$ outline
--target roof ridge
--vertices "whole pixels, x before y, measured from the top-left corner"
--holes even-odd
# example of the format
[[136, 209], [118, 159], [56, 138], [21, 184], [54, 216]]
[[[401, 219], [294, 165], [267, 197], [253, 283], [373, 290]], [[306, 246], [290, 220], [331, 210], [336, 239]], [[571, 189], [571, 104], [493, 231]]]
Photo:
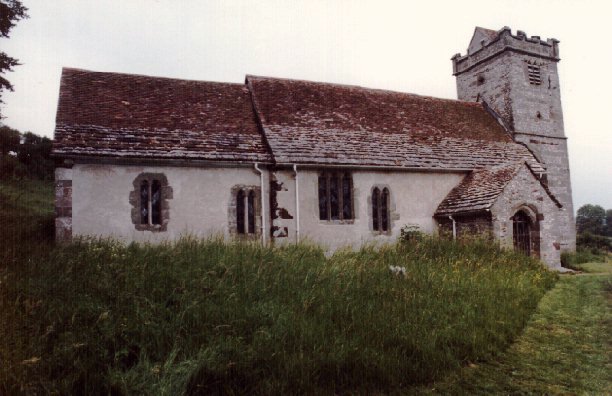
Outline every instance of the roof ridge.
[[82, 72], [92, 74], [100, 74], [120, 76], [135, 77], [154, 79], [164, 80], [168, 80], [181, 82], [186, 82], [207, 83], [224, 85], [241, 86], [245, 87], [245, 83], [239, 83], [219, 81], [202, 80], [196, 79], [182, 78], [162, 76], [150, 75], [138, 73], [117, 72], [113, 71], [99, 71], [73, 67], [69, 67], [63, 66], [62, 69], [62, 77], [65, 71], [70, 72]]
[[483, 107], [479, 102], [467, 101], [457, 99], [436, 97], [436, 96], [420, 94], [410, 92], [400, 91], [388, 89], [367, 87], [359, 85], [319, 81], [311, 80], [282, 77], [262, 76], [258, 75], [246, 74], [246, 80], [253, 79], [259, 79], [283, 81], [301, 83], [305, 83], [317, 85], [321, 85], [361, 90], [373, 92], [388, 93], [392, 93], [427, 99], [428, 98], [443, 101], [464, 104], [477, 107]]

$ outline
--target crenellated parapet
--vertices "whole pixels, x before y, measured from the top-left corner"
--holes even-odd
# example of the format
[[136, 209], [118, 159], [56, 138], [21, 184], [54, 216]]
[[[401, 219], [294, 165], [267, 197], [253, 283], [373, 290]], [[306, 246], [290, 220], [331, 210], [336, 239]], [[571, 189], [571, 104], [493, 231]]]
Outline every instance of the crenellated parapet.
[[[539, 36], [534, 36], [528, 37], [524, 32], [519, 30], [516, 35], [513, 35], [509, 27], [505, 27], [496, 32], [495, 38], [490, 40], [483, 38], [476, 43], [472, 42], [466, 55], [456, 54], [451, 58], [453, 65], [453, 75], [457, 75], [467, 71], [480, 64], [500, 54], [505, 51], [510, 51], [530, 55], [557, 62], [560, 60], [558, 46], [559, 40], [552, 38], [545, 40], [541, 40]], [[477, 38], [476, 35], [473, 40]]]

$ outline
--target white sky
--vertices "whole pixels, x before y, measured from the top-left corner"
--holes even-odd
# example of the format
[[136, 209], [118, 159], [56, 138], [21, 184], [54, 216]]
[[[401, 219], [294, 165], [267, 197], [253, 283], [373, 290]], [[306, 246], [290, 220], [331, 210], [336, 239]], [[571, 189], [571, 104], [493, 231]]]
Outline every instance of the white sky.
[[251, 74], [350, 84], [456, 99], [456, 90], [450, 57], [458, 51], [464, 55], [475, 26], [499, 30], [503, 25], [545, 38], [559, 38], [561, 59], [559, 67], [566, 136], [568, 137], [575, 209], [588, 202], [612, 209], [612, 100], [612, 56], [608, 48], [611, 8], [606, 1], [571, 0], [529, 1], [522, 0], [432, 1], [305, 1], [78, 0], [23, 0], [29, 11], [30, 19], [20, 21], [11, 33], [11, 38], [0, 40], [1, 48], [23, 64], [7, 75], [16, 92], [4, 92], [3, 123], [17, 129], [52, 137], [62, 66], [211, 81], [243, 82], [245, 74]]

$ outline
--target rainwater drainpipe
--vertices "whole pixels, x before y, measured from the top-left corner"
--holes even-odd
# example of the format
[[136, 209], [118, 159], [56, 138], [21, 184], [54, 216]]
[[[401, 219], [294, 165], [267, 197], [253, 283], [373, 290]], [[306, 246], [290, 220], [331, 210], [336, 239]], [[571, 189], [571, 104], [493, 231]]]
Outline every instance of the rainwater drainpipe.
[[300, 216], [299, 193], [299, 186], [298, 175], [297, 166], [298, 165], [294, 164], [293, 169], [295, 173], [295, 194], [296, 216], [296, 243], [299, 243], [300, 237]]
[[265, 247], [266, 241], [266, 217], [265, 213], [264, 188], [264, 175], [263, 171], [259, 167], [259, 163], [254, 163], [255, 170], [259, 172], [260, 176], [260, 185], [261, 185], [260, 189], [261, 207], [262, 229], [262, 243]]
[[456, 240], [456, 222], [452, 215], [449, 215], [448, 218], [452, 221], [453, 239], [454, 240]]

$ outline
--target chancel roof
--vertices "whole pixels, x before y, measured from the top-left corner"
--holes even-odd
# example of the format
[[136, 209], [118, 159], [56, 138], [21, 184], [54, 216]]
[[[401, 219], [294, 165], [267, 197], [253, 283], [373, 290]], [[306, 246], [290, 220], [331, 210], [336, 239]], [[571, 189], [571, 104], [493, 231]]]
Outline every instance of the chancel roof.
[[227, 161], [256, 161], [271, 162], [271, 157], [257, 124], [248, 89], [242, 84], [194, 81], [116, 73], [96, 72], [65, 68], [62, 73], [53, 151], [56, 156], [68, 155], [168, 159], [193, 159]]

